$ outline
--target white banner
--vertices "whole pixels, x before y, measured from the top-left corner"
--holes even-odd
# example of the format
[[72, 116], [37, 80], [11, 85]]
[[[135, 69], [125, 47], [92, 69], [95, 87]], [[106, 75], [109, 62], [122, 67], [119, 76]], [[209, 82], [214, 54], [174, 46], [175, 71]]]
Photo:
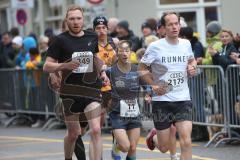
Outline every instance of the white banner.
[[33, 8], [34, 6], [34, 1], [32, 0], [11, 0], [11, 4], [12, 8]]

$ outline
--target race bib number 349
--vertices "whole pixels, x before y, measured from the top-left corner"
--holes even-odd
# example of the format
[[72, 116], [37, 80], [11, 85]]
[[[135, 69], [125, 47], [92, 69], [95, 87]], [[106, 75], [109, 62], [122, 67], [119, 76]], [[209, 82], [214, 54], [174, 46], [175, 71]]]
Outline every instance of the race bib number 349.
[[80, 62], [80, 66], [77, 69], [73, 70], [73, 73], [86, 73], [93, 72], [93, 53], [91, 52], [74, 52], [72, 55], [72, 59], [77, 60]]

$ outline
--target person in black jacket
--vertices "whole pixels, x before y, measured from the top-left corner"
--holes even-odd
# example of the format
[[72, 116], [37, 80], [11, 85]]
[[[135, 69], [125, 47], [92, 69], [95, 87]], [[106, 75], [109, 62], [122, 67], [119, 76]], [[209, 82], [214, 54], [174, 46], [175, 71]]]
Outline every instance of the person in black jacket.
[[140, 42], [138, 37], [134, 35], [133, 31], [129, 29], [129, 25], [128, 21], [124, 20], [119, 22], [116, 29], [117, 33], [117, 38], [120, 40], [126, 40], [131, 42], [132, 44], [131, 50], [135, 52], [140, 48]]
[[0, 68], [11, 68], [15, 67], [15, 63], [14, 61], [15, 57], [15, 53], [13, 48], [12, 45], [12, 38], [10, 32], [5, 32], [2, 34], [2, 38], [0, 44]]
[[233, 35], [231, 31], [230, 30], [223, 29], [220, 33], [220, 39], [223, 44], [222, 47], [222, 51], [220, 52], [218, 52], [210, 46], [208, 49], [208, 50], [212, 57], [213, 63], [214, 65], [218, 65], [222, 66], [223, 69], [226, 70], [227, 66], [231, 64], [235, 64], [236, 63], [235, 61], [231, 59], [230, 55], [232, 55], [238, 52], [233, 43]]
[[193, 34], [193, 29], [190, 27], [181, 27], [180, 32], [180, 36], [183, 38], [185, 38], [189, 40], [191, 44], [192, 49], [194, 54], [194, 56], [196, 59], [202, 57], [204, 57], [204, 49], [202, 44]]

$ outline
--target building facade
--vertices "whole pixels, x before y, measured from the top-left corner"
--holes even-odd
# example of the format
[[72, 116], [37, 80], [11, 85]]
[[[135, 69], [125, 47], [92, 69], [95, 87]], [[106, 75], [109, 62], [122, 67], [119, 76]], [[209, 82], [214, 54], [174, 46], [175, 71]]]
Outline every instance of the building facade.
[[53, 28], [56, 33], [60, 32], [63, 19], [64, 19], [67, 8], [70, 4], [80, 4], [84, 9], [86, 28], [92, 27], [92, 21], [95, 16], [100, 15], [104, 15], [108, 17], [117, 17], [122, 20], [128, 20], [130, 23], [130, 27], [137, 35], [141, 36], [141, 25], [146, 18], [154, 18], [159, 19], [164, 11], [176, 11], [183, 17], [189, 26], [193, 27], [194, 31], [199, 32], [201, 41], [205, 44], [205, 27], [208, 22], [214, 20], [218, 20], [223, 26], [223, 27], [231, 30], [235, 33], [240, 32], [240, 21], [231, 17], [236, 17], [237, 13], [237, 8], [240, 4], [240, 1], [236, 0], [105, 0], [99, 4], [95, 4], [89, 3], [89, 0], [33, 0], [34, 3], [33, 8], [25, 8], [27, 15], [27, 23], [24, 25], [19, 25], [16, 18], [17, 8], [12, 7], [11, 1], [7, 0], [0, 0], [0, 32], [3, 32], [15, 26], [19, 27], [22, 35], [26, 35], [32, 32], [39, 34], [43, 34], [46, 28]]

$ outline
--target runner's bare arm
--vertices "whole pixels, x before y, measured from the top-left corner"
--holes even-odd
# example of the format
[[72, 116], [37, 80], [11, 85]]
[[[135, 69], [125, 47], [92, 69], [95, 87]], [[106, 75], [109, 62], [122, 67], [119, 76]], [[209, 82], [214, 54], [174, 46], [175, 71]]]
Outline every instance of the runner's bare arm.
[[152, 74], [149, 70], [148, 66], [142, 63], [141, 62], [138, 66], [138, 72], [141, 80], [148, 84], [149, 85], [151, 85], [153, 91], [158, 95], [164, 95], [166, 93], [167, 89], [168, 85], [167, 87], [167, 84], [159, 85], [161, 84], [156, 84], [154, 83]]
[[154, 85], [154, 83], [153, 79], [152, 74], [149, 70], [148, 66], [142, 63], [139, 63], [138, 68], [138, 73], [140, 77], [141, 80], [149, 85]]
[[99, 76], [103, 81], [103, 85], [106, 86], [104, 85], [109, 85], [110, 83], [110, 81], [106, 74], [105, 69], [106, 69], [105, 66], [104, 62], [97, 56], [95, 56], [94, 61], [95, 64], [97, 69], [97, 72]]
[[77, 60], [73, 60], [69, 62], [65, 63], [58, 63], [57, 60], [54, 59], [50, 57], [47, 57], [46, 60], [45, 65], [44, 63], [43, 69], [45, 72], [52, 73], [64, 70], [72, 70], [77, 68], [77, 66], [78, 68], [80, 64]]
[[188, 63], [187, 70], [189, 75], [192, 76], [194, 76], [196, 74], [196, 70], [197, 62], [194, 58], [190, 59], [189, 58]]

